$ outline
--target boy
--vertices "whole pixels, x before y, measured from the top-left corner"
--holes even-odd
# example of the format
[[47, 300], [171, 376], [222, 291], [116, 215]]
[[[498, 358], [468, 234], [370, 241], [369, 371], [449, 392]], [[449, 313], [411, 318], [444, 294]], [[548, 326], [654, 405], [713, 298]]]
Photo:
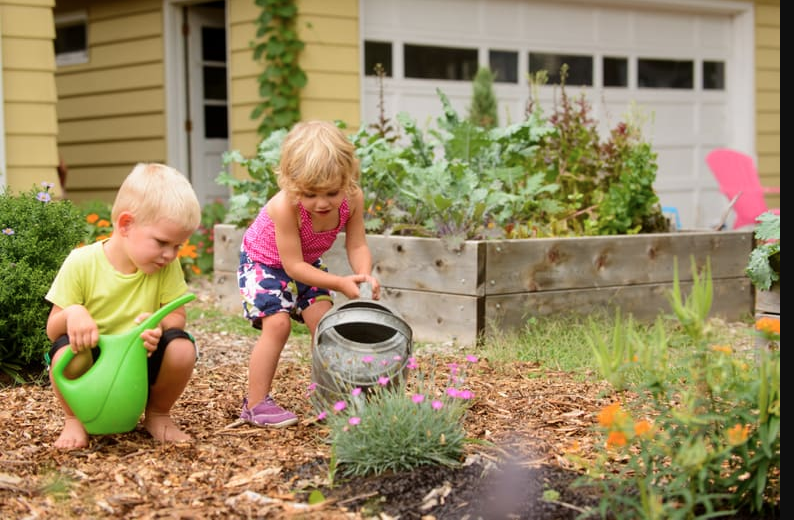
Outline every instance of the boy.
[[[201, 217], [201, 208], [192, 186], [180, 172], [166, 165], [138, 163], [119, 188], [112, 210], [113, 233], [110, 238], [73, 250], [63, 263], [45, 298], [54, 305], [47, 320], [47, 334], [53, 344], [49, 352], [50, 366], [62, 355], [64, 346], [76, 352], [63, 374], [68, 378], [78, 377], [92, 366], [98, 353], [96, 347], [100, 334], [119, 334], [127, 331], [165, 304], [183, 295], [188, 290], [179, 261], [174, 262], [182, 245], [198, 227]], [[180, 442], [189, 440], [190, 436], [178, 428], [170, 416], [170, 410], [185, 388], [194, 368], [197, 352], [191, 336], [184, 331], [186, 319], [184, 307], [180, 307], [167, 315], [155, 328], [144, 331], [141, 336], [148, 353], [149, 392], [143, 425], [154, 438], [163, 442]], [[88, 447], [89, 438], [84, 426], [75, 416], [61, 395], [50, 370], [50, 378], [54, 392], [65, 414], [63, 429], [55, 444], [56, 448], [68, 450]]]

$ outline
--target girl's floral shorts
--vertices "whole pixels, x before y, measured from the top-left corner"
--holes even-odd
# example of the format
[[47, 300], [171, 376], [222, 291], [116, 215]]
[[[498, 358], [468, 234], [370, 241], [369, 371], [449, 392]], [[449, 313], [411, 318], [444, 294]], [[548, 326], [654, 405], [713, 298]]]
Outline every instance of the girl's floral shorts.
[[[279, 312], [288, 312], [292, 318], [303, 323], [302, 311], [317, 301], [333, 301], [330, 290], [306, 285], [291, 279], [283, 269], [271, 267], [251, 260], [245, 251], [241, 249], [240, 256], [240, 261], [237, 272], [239, 287], [243, 300], [243, 316], [250, 321], [255, 328], [261, 329], [261, 322], [263, 318]], [[327, 272], [328, 268], [319, 258], [312, 266]]]

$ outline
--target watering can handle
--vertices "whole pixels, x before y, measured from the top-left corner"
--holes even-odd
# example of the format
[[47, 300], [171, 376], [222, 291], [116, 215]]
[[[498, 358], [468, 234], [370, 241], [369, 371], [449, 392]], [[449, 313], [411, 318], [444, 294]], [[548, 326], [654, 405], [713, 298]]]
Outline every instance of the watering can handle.
[[[165, 316], [177, 308], [195, 299], [196, 295], [192, 293], [186, 293], [186, 294], [170, 302], [158, 310], [140, 323], [134, 330], [138, 334], [149, 328], [151, 328], [158, 324]], [[57, 375], [61, 375], [70, 361], [74, 358], [74, 353], [69, 347], [53, 367], [53, 371], [57, 373]]]
[[359, 285], [359, 292], [360, 290], [359, 299], [372, 299], [372, 285], [368, 282], [361, 282]]

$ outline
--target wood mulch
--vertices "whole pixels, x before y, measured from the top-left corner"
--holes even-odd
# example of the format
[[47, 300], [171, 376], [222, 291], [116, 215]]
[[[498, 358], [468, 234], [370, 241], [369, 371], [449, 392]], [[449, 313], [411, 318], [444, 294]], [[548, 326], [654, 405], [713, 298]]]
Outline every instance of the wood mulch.
[[[327, 465], [329, 454], [325, 426], [317, 423], [306, 393], [310, 378], [310, 346], [290, 342], [283, 354], [274, 390], [278, 402], [303, 418], [297, 426], [283, 429], [265, 429], [235, 425], [247, 381], [247, 358], [253, 339], [223, 331], [201, 331], [201, 323], [190, 323], [203, 353], [187, 389], [173, 410], [173, 419], [195, 438], [192, 442], [168, 446], [155, 441], [140, 426], [128, 433], [92, 437], [89, 448], [65, 453], [51, 447], [62, 425], [62, 414], [48, 385], [13, 386], [1, 388], [0, 433], [0, 518], [323, 518], [574, 518], [596, 499], [585, 491], [569, 489], [577, 470], [565, 455], [572, 452], [587, 459], [598, 449], [592, 430], [598, 411], [610, 402], [607, 385], [584, 382], [573, 374], [549, 371], [528, 362], [499, 367], [482, 358], [469, 376], [476, 398], [464, 422], [468, 437], [491, 442], [467, 445], [467, 465], [459, 470], [427, 467], [409, 474], [337, 481], [331, 488]], [[459, 362], [468, 351], [424, 348], [416, 350], [419, 362], [431, 356]], [[309, 493], [319, 488], [327, 500], [309, 506]], [[562, 493], [556, 502], [542, 501], [542, 493], [550, 489]], [[212, 294], [201, 290], [196, 305], [212, 305]]]

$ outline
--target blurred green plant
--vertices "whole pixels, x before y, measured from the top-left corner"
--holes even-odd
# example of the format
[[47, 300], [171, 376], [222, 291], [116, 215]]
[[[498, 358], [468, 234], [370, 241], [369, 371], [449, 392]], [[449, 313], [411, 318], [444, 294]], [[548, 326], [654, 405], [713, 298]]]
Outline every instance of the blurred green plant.
[[43, 368], [44, 360], [43, 356], [50, 344], [45, 328], [51, 305], [44, 298], [61, 264], [71, 250], [85, 238], [84, 216], [69, 200], [53, 200], [51, 195], [52, 183], [43, 182], [40, 188], [34, 187], [26, 192], [14, 193], [5, 188], [0, 193], [0, 370], [17, 382], [22, 383], [28, 368]]
[[[693, 262], [693, 285], [688, 297], [682, 297], [676, 264], [674, 286], [670, 299], [674, 317], [689, 337], [689, 348], [679, 354], [677, 365], [686, 371], [673, 370], [664, 360], [670, 343], [662, 330], [651, 343], [634, 343], [633, 357], [618, 356], [623, 362], [600, 365], [605, 379], [621, 381], [612, 403], [600, 412], [598, 421], [605, 448], [595, 462], [587, 462], [573, 453], [570, 458], [588, 471], [578, 484], [599, 486], [603, 492], [599, 507], [602, 517], [621, 519], [690, 519], [733, 515], [739, 512], [761, 514], [780, 503], [780, 348], [763, 348], [756, 351], [741, 351], [714, 341], [715, 333], [707, 321], [712, 299], [711, 273], [708, 264], [699, 275]], [[779, 322], [756, 324], [760, 333], [779, 342]], [[628, 380], [613, 375], [627, 369], [637, 373], [636, 383], [621, 385]], [[625, 336], [633, 333], [615, 329], [615, 334]]]
[[751, 252], [746, 269], [746, 273], [755, 287], [760, 290], [766, 291], [770, 289], [772, 285], [780, 280], [780, 216], [770, 211], [762, 214], [758, 217], [754, 233], [756, 241], [756, 246]]

